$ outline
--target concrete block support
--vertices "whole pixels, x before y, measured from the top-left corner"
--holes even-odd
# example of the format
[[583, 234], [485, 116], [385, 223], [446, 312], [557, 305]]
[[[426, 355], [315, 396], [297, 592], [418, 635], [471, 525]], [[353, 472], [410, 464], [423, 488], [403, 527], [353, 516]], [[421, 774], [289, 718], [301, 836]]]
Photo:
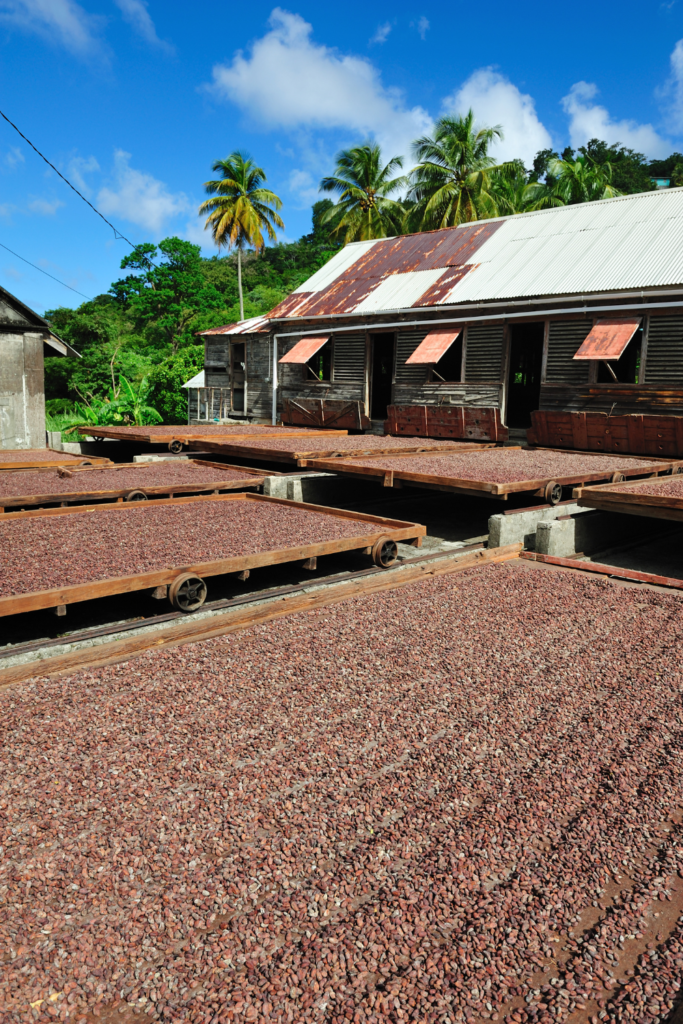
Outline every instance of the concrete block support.
[[655, 519], [584, 509], [584, 515], [571, 515], [571, 518], [538, 523], [535, 550], [540, 553], [560, 557], [571, 557], [578, 552], [589, 555], [634, 542], [645, 542], [661, 533], [662, 525]]
[[62, 451], [63, 447], [61, 431], [46, 431], [46, 439], [47, 447], [58, 451]]
[[554, 507], [535, 510], [523, 510], [506, 514], [496, 514], [488, 519], [489, 537], [488, 548], [499, 547], [514, 543], [523, 542], [525, 547], [530, 550], [534, 549], [537, 530], [539, 524], [555, 520], [562, 516], [589, 512], [575, 503], [564, 503]]

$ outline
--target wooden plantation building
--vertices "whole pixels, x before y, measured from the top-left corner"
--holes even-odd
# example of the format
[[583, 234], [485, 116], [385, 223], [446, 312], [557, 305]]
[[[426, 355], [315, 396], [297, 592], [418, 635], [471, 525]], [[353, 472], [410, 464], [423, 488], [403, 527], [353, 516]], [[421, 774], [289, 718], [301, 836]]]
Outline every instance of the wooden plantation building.
[[205, 385], [201, 399], [206, 418], [232, 418], [381, 431], [438, 437], [467, 437], [500, 440], [531, 428], [530, 439], [545, 445], [683, 456], [683, 189], [677, 188], [478, 222], [444, 230], [349, 244], [266, 316], [205, 332]]
[[46, 442], [45, 424], [44, 355], [56, 355], [80, 358], [79, 353], [67, 343], [55, 336], [47, 322], [13, 295], [0, 287], [0, 449], [43, 448]]

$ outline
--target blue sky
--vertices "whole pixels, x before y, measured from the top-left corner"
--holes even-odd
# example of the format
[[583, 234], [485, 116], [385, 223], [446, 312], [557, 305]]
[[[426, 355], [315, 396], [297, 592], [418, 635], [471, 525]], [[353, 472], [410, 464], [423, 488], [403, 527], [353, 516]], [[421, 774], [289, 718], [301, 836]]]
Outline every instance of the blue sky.
[[[283, 7], [173, 0], [0, 0], [1, 109], [132, 242], [155, 241], [174, 233], [202, 244], [206, 255], [216, 251], [195, 213], [214, 160], [243, 147], [266, 169], [270, 185], [284, 200], [285, 239], [294, 239], [310, 229], [310, 208], [321, 176], [331, 170], [337, 149], [373, 135], [387, 155], [404, 154], [410, 167], [410, 142], [443, 111], [473, 108], [481, 123], [502, 123], [506, 136], [496, 155], [530, 162], [538, 148], [577, 146], [594, 136], [621, 142], [654, 157], [683, 149], [683, 2], [623, 2], [617, 8], [585, 2], [529, 8], [491, 0], [488, 4], [395, 3], [390, 6], [349, 1], [341, 8], [304, 2]], [[89, 297], [107, 290], [128, 248], [35, 154], [6, 122], [0, 122], [0, 243]], [[78, 305], [82, 299], [0, 248], [0, 283], [39, 312], [57, 305]]]

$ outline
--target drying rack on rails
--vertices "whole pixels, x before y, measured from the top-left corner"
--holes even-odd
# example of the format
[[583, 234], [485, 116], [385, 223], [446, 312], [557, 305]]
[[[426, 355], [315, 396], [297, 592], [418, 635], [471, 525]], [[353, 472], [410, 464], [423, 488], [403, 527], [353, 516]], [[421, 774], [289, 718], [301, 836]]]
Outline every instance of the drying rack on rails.
[[344, 429], [316, 430], [312, 428], [277, 426], [266, 424], [210, 424], [195, 426], [189, 425], [115, 426], [97, 427], [83, 426], [78, 429], [82, 437], [91, 436], [97, 441], [109, 439], [141, 443], [166, 445], [171, 454], [179, 454], [187, 446], [190, 440], [203, 440], [207, 438], [275, 436], [279, 437], [318, 434], [347, 435], [348, 431]]
[[111, 460], [107, 458], [73, 454], [48, 448], [42, 449], [0, 449], [0, 471], [40, 468], [54, 468], [60, 466], [88, 466], [100, 464], [104, 465], [111, 464]]
[[261, 488], [265, 471], [195, 459], [149, 463], [125, 463], [90, 466], [56, 467], [9, 471], [0, 475], [0, 514], [10, 508], [64, 504], [80, 504], [93, 501], [116, 502], [144, 501], [150, 498], [172, 498], [177, 495], [206, 493]]
[[678, 521], [683, 521], [683, 463], [672, 477], [615, 483], [601, 486], [591, 486], [579, 487], [574, 490], [574, 497], [579, 505], [606, 511]]
[[563, 488], [592, 481], [619, 480], [629, 477], [667, 473], [681, 464], [677, 461], [625, 455], [605, 455], [542, 449], [484, 446], [485, 450], [422, 453], [411, 455], [405, 453], [359, 458], [302, 460], [299, 465], [322, 471], [329, 471], [364, 479], [373, 478], [386, 487], [401, 487], [406, 485], [472, 496], [477, 495], [505, 500], [513, 493], [532, 493], [554, 506], [561, 501]]
[[216, 454], [220, 453], [232, 457], [242, 457], [269, 462], [278, 461], [303, 466], [308, 465], [310, 460], [331, 459], [335, 460], [344, 458], [396, 454], [416, 454], [422, 452], [466, 451], [493, 447], [493, 443], [476, 443], [418, 438], [414, 439], [369, 434], [330, 438], [321, 430], [316, 436], [299, 439], [295, 437], [265, 438], [261, 440], [241, 438], [188, 442], [191, 448], [201, 448]]
[[[397, 542], [402, 541], [420, 547], [427, 528], [419, 524], [244, 492], [226, 495], [179, 498], [135, 504], [86, 505], [8, 513], [0, 518], [0, 546], [12, 552], [14, 565], [4, 564], [0, 570], [0, 617], [51, 608], [64, 615], [68, 604], [150, 588], [156, 598], [168, 597], [174, 607], [185, 612], [197, 611], [208, 595], [205, 577], [235, 573], [245, 580], [253, 568], [300, 561], [305, 569], [316, 569], [318, 556], [357, 550], [369, 555], [376, 566], [387, 569], [397, 561]], [[105, 557], [123, 571], [130, 550], [140, 558], [144, 539], [156, 542], [156, 566], [147, 565], [145, 571], [102, 578], [101, 562]], [[30, 578], [46, 581], [71, 572], [75, 577], [90, 576], [77, 582], [31, 589]], [[216, 557], [192, 557], [206, 550], [207, 528], [196, 524], [203, 514], [214, 532]], [[300, 539], [297, 544], [281, 546], [266, 538], [270, 517], [273, 535], [292, 533]], [[48, 527], [51, 533], [45, 555], [36, 549], [36, 536]], [[85, 549], [83, 536], [96, 537], [101, 550], [96, 554]], [[184, 557], [171, 566], [168, 551], [181, 549]], [[21, 566], [27, 566], [29, 579], [22, 589]], [[73, 553], [69, 562], [60, 554], [60, 546]], [[229, 547], [251, 546], [251, 550], [230, 553]], [[153, 512], [152, 532], [144, 520]], [[186, 539], [193, 526], [199, 539]], [[251, 541], [243, 540], [249, 527]], [[107, 551], [107, 537], [114, 538]], [[16, 592], [6, 594], [9, 586]]]

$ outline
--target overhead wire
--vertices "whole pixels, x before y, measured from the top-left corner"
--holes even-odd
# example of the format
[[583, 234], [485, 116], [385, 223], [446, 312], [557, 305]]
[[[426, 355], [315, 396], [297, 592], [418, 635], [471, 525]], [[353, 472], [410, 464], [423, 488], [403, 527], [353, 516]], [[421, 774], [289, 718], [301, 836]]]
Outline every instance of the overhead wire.
[[74, 292], [89, 301], [93, 300], [88, 296], [50, 274], [43, 269], [27, 260], [2, 243], [0, 241], [0, 247], [1, 247], [23, 262], [47, 276], [64, 287]]
[[[132, 249], [136, 248], [135, 244], [119, 231], [54, 165], [21, 131], [7, 116], [1, 109], [0, 115], [36, 153], [114, 232], [114, 236], [116, 240], [120, 239], [125, 241]], [[19, 259], [43, 273], [49, 277], [85, 298], [90, 298], [49, 274], [34, 264], [15, 253], [6, 246], [1, 246]], [[145, 260], [152, 266], [157, 266], [148, 255]]]

